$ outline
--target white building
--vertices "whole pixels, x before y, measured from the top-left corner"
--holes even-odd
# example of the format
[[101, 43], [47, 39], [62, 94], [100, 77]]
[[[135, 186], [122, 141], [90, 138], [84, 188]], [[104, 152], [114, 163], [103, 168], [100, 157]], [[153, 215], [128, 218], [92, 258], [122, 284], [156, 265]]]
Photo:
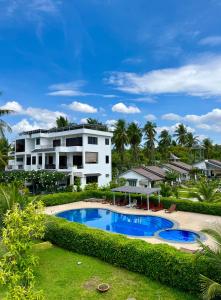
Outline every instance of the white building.
[[19, 138], [15, 142], [15, 148], [14, 157], [9, 163], [7, 170], [23, 170], [27, 171], [34, 170], [53, 170], [65, 172], [70, 175], [70, 184], [74, 184], [75, 178], [80, 177], [82, 187], [89, 183], [97, 182], [99, 186], [108, 185], [112, 178], [111, 161], [111, 138], [113, 134], [104, 127], [96, 125], [90, 125], [71, 125], [67, 127], [59, 128], [55, 128], [48, 130], [44, 130], [40, 129], [21, 133]]

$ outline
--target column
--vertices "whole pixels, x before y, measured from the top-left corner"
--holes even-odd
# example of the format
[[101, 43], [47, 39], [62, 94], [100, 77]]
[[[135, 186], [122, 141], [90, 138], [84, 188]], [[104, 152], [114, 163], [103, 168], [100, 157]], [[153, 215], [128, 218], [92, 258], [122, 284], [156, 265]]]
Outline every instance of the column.
[[45, 153], [43, 151], [42, 156], [42, 169], [45, 169]]
[[56, 152], [56, 156], [55, 159], [56, 157], [55, 167], [57, 171], [59, 168], [59, 152]]

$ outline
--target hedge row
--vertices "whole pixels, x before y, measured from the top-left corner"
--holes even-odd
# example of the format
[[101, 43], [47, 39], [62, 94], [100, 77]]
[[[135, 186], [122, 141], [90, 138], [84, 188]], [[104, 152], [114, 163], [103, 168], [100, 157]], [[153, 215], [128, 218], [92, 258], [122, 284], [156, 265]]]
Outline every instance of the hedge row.
[[[111, 201], [113, 200], [113, 193], [105, 191], [106, 192], [100, 191], [86, 191], [84, 192], [74, 192], [58, 193], [45, 195], [41, 196], [41, 198], [45, 205], [48, 206], [56, 205], [74, 202], [82, 200], [89, 198], [105, 198]], [[206, 214], [221, 216], [221, 204], [215, 203], [195, 202], [188, 200], [180, 200], [172, 198], [161, 197], [161, 202], [165, 208], [169, 208], [171, 204], [175, 203], [177, 206], [177, 210]], [[125, 195], [121, 193], [115, 193], [116, 199], [124, 199]], [[156, 205], [158, 203], [158, 199], [156, 196], [152, 196], [151, 199]], [[140, 200], [140, 196], [136, 195], [131, 195], [132, 200], [135, 199]], [[142, 196], [145, 198], [145, 195]]]
[[87, 255], [96, 257], [104, 261], [117, 266], [126, 268], [126, 269], [143, 274], [152, 279], [173, 287], [193, 293], [200, 293], [200, 273], [220, 282], [221, 278], [221, 272], [213, 263], [203, 256], [197, 257], [196, 255], [184, 253], [166, 244], [156, 244], [154, 245], [138, 239], [130, 239], [121, 235], [108, 233], [101, 230], [88, 228], [85, 225], [69, 222], [65, 220], [50, 216], [47, 220], [45, 239], [59, 246], [68, 250]]

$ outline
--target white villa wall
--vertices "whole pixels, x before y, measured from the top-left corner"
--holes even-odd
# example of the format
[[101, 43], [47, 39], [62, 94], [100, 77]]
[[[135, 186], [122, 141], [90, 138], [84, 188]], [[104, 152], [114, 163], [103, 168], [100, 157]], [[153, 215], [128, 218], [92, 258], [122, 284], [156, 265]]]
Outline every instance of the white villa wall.
[[[140, 187], [144, 187], [144, 184], [141, 183], [141, 181], [145, 181], [147, 186], [151, 188], [151, 181], [149, 180], [145, 177], [131, 170], [128, 171], [120, 175], [119, 178], [125, 178], [126, 180], [131, 179], [137, 180], [137, 186]], [[128, 181], [126, 184], [127, 185], [129, 185]]]

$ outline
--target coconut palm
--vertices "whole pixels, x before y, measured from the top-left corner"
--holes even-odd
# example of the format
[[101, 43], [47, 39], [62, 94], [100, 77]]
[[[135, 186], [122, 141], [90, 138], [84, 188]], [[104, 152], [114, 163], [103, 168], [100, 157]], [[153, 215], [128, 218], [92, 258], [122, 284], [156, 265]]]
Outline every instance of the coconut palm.
[[158, 146], [159, 144], [159, 150], [161, 153], [164, 159], [166, 159], [168, 156], [168, 150], [171, 145], [172, 141], [172, 139], [171, 135], [170, 135], [168, 130], [162, 130], [159, 136], [159, 141]]
[[179, 124], [176, 129], [174, 135], [177, 139], [176, 140], [180, 145], [184, 146], [186, 144], [187, 140], [187, 130], [184, 124]]
[[133, 122], [131, 122], [128, 127], [127, 129], [128, 141], [128, 142], [131, 147], [132, 152], [134, 161], [137, 161], [138, 159], [139, 150], [139, 146], [141, 142], [142, 138], [142, 131], [140, 127], [139, 127], [137, 123]]
[[207, 159], [211, 157], [211, 154], [213, 147], [212, 141], [208, 138], [205, 138], [202, 143], [203, 148], [204, 146], [204, 150], [205, 158]]
[[197, 187], [197, 191], [195, 192], [191, 192], [189, 193], [190, 197], [192, 197], [196, 198], [201, 202], [216, 202], [221, 201], [221, 193], [217, 191], [218, 185], [216, 181], [201, 180], [196, 186]]
[[124, 159], [124, 155], [125, 147], [128, 143], [127, 126], [127, 125], [124, 119], [119, 119], [114, 126], [113, 138], [113, 142], [116, 150], [120, 155], [122, 162]]
[[57, 116], [56, 122], [57, 128], [60, 128], [68, 126], [70, 124], [67, 118], [63, 117], [64, 116], [59, 116], [58, 118]]
[[149, 121], [148, 120], [143, 129], [144, 135], [144, 137], [146, 141], [146, 149], [149, 156], [149, 162], [152, 163], [154, 162], [155, 150], [155, 145], [156, 139], [155, 137], [157, 132], [156, 131], [156, 124], [152, 122]]
[[199, 143], [199, 141], [198, 136], [194, 136], [192, 132], [187, 132], [186, 137], [186, 147], [191, 148]]
[[[217, 226], [216, 228], [212, 228], [204, 229], [203, 232], [207, 234], [213, 239], [215, 243], [215, 247], [211, 248], [207, 245], [206, 245], [201, 242], [199, 242], [203, 251], [201, 253], [213, 262], [213, 265], [217, 267], [219, 270], [221, 267], [221, 227]], [[211, 300], [216, 298], [217, 297], [221, 297], [221, 283], [215, 281], [209, 278], [202, 274], [201, 275], [201, 283], [202, 295], [204, 300]]]

